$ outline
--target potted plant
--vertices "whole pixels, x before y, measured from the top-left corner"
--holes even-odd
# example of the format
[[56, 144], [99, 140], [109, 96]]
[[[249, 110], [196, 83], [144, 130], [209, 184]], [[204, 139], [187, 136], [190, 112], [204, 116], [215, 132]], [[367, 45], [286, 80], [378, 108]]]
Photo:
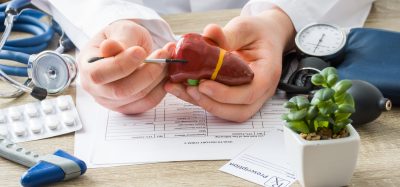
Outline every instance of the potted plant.
[[285, 145], [287, 150], [289, 162], [294, 170], [301, 185], [304, 186], [345, 186], [349, 184], [355, 168], [357, 160], [360, 142], [360, 138], [358, 134], [351, 124], [350, 116], [355, 110], [353, 97], [347, 91], [352, 85], [350, 80], [342, 80], [338, 81], [338, 76], [335, 68], [329, 67], [323, 70], [318, 74], [314, 74], [311, 79], [313, 84], [322, 87], [309, 97], [305, 96], [295, 96], [283, 105], [290, 111], [281, 117], [287, 122], [284, 127]]

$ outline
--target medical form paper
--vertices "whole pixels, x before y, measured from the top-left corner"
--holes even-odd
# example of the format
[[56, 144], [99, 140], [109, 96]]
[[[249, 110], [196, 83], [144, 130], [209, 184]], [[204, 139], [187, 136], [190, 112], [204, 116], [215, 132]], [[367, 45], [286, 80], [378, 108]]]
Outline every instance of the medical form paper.
[[126, 115], [108, 110], [100, 106], [85, 92], [78, 85], [77, 92], [77, 107], [84, 125], [83, 130], [75, 134], [75, 155], [86, 161], [89, 167], [100, 167], [131, 164], [194, 160], [211, 160], [230, 159], [257, 140], [281, 128], [282, 124], [280, 116], [285, 110], [282, 105], [285, 100], [279, 97], [274, 98], [268, 102], [249, 120], [243, 123], [230, 122], [217, 118], [198, 107], [178, 99], [174, 96], [168, 95], [157, 107], [144, 113], [136, 115]]
[[294, 172], [291, 170], [286, 158], [284, 143], [284, 138], [282, 130], [278, 129], [254, 144], [238, 155], [221, 168], [220, 170], [255, 183], [263, 186], [274, 187], [289, 187], [296, 179]]

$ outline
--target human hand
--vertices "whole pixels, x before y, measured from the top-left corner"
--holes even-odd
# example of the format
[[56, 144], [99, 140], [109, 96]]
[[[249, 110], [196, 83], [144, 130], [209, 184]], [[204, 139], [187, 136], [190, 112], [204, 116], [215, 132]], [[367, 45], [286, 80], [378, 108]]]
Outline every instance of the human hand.
[[[78, 65], [82, 87], [93, 96], [96, 101], [103, 106], [115, 111], [127, 114], [141, 113], [157, 105], [162, 99], [166, 93], [163, 88], [163, 83], [165, 82], [166, 70], [165, 65], [161, 64], [147, 63], [142, 63], [150, 53], [150, 58], [169, 58], [172, 54], [174, 50], [174, 45], [168, 44], [162, 49], [157, 50], [151, 53], [152, 45], [152, 39], [150, 34], [146, 29], [132, 21], [128, 20], [120, 20], [109, 25], [89, 41], [87, 45], [83, 48], [78, 57]], [[88, 63], [88, 59], [94, 57], [107, 57], [92, 63]]]
[[240, 16], [231, 20], [223, 29], [216, 25], [210, 25], [205, 28], [203, 35], [210, 38], [222, 48], [239, 56], [248, 63], [254, 74], [254, 79], [250, 84], [239, 86], [227, 86], [217, 82], [209, 80], [201, 80], [197, 87], [175, 84], [168, 82], [164, 87], [166, 91], [184, 100], [202, 107], [207, 111], [218, 117], [229, 120], [238, 122], [242, 122], [248, 119], [256, 113], [262, 106], [264, 102], [274, 94], [281, 75], [282, 59], [284, 51], [291, 47], [295, 32], [292, 24], [288, 16], [278, 8], [266, 11], [256, 16]]

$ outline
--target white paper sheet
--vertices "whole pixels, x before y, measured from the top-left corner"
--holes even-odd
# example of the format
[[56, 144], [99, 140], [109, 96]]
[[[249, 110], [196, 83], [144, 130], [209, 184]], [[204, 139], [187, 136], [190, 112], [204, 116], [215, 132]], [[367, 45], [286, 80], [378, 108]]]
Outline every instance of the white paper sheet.
[[78, 86], [77, 91], [77, 107], [84, 125], [84, 129], [75, 135], [75, 155], [84, 160], [91, 167], [100, 167], [142, 163], [193, 160], [208, 160], [231, 159], [255, 141], [266, 135], [271, 131], [282, 127], [280, 116], [284, 110], [281, 104], [286, 100], [277, 98], [271, 100], [251, 119], [244, 123], [239, 124], [225, 121], [210, 115], [202, 109], [187, 103], [169, 95], [155, 108], [142, 114], [129, 116], [107, 110], [95, 103], [91, 97]]
[[274, 187], [288, 187], [296, 180], [294, 172], [291, 170], [289, 165], [286, 161], [286, 156], [285, 152], [283, 132], [279, 128], [279, 130], [272, 131], [266, 136], [248, 148], [226, 164], [220, 170], [263, 186]]

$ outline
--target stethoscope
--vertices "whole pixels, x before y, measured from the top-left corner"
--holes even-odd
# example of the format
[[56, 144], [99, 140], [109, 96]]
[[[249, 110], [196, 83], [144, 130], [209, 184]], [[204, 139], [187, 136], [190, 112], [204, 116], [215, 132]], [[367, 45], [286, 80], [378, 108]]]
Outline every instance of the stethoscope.
[[[58, 25], [54, 22], [49, 26], [39, 20], [47, 14], [40, 11], [32, 9], [23, 9], [20, 13], [19, 9], [29, 4], [30, 0], [14, 0], [8, 3], [4, 3], [0, 5], [0, 22], [3, 18], [5, 27], [0, 27], [4, 31], [0, 41], [0, 59], [5, 59], [15, 61], [26, 65], [26, 67], [19, 67], [0, 64], [0, 79], [4, 80], [17, 89], [16, 91], [8, 93], [0, 93], [0, 97], [5, 98], [13, 98], [21, 96], [23, 93], [28, 92], [34, 97], [40, 100], [44, 99], [48, 95], [55, 95], [60, 93], [68, 87], [74, 80], [77, 74], [77, 68], [75, 60], [72, 56], [62, 53], [74, 47], [72, 43], [61, 30]], [[52, 39], [55, 32], [60, 33], [59, 47], [53, 51], [44, 51]], [[32, 37], [12, 40], [8, 40], [12, 30], [32, 34]], [[20, 83], [9, 76], [29, 77], [24, 83]]]

